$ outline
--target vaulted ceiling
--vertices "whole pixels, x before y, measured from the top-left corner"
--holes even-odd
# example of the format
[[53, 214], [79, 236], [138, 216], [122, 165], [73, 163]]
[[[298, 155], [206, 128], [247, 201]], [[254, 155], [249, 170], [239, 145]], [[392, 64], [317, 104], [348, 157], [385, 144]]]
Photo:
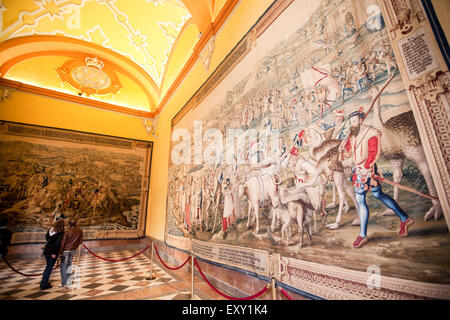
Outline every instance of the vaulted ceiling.
[[198, 58], [205, 46], [238, 2], [233, 0], [15, 0], [0, 0], [0, 78], [53, 92], [59, 92], [76, 97], [81, 97], [86, 101], [98, 101], [106, 105], [116, 105], [122, 110], [141, 110], [148, 116], [156, 116], [163, 106], [164, 101], [176, 88], [187, 68]]

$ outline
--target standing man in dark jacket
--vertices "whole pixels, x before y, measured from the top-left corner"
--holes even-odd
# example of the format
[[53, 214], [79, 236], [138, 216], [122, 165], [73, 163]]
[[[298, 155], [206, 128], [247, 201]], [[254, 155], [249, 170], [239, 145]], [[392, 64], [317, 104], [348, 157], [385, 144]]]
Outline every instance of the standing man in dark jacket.
[[48, 289], [52, 287], [49, 282], [50, 276], [59, 253], [64, 232], [64, 221], [65, 220], [61, 219], [54, 223], [52, 228], [47, 232], [46, 237], [47, 243], [45, 247], [43, 253], [46, 259], [46, 265], [40, 285], [40, 288], [43, 290]]
[[61, 277], [61, 284], [58, 286], [67, 288], [68, 290], [67, 283], [68, 278], [72, 271], [68, 268], [71, 266], [73, 258], [78, 247], [82, 244], [83, 240], [83, 231], [76, 226], [76, 220], [72, 219], [69, 222], [69, 227], [64, 233], [59, 253], [61, 257], [61, 265], [60, 269]]
[[9, 230], [7, 228], [8, 219], [6, 217], [2, 217], [0, 220], [0, 262], [2, 258], [2, 256], [6, 255], [8, 251], [7, 248], [10, 244], [12, 236], [12, 232]]

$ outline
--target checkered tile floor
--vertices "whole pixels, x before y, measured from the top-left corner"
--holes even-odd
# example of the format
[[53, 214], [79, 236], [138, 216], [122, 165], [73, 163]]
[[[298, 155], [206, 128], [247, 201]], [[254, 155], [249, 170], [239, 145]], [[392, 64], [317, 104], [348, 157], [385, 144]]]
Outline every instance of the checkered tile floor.
[[[95, 257], [87, 253], [83, 253], [80, 258], [79, 265], [79, 287], [66, 291], [58, 287], [60, 280], [60, 273], [58, 268], [51, 273], [50, 281], [53, 287], [46, 290], [40, 290], [39, 285], [41, 277], [26, 277], [16, 273], [7, 266], [4, 261], [0, 261], [0, 299], [7, 300], [17, 299], [24, 300], [70, 300], [99, 298], [117, 293], [158, 286], [178, 281], [154, 262], [153, 267], [153, 272], [156, 279], [152, 281], [144, 280], [150, 276], [150, 260], [144, 254], [122, 262], [108, 262]], [[42, 273], [45, 267], [45, 261], [41, 259], [30, 259], [18, 260], [9, 258], [9, 262], [19, 271], [31, 274]], [[99, 253], [103, 257], [116, 260], [133, 255], [136, 251], [127, 250]], [[175, 299], [190, 299], [190, 293], [181, 292], [157, 298], [166, 300]], [[73, 263], [76, 264], [76, 256]]]

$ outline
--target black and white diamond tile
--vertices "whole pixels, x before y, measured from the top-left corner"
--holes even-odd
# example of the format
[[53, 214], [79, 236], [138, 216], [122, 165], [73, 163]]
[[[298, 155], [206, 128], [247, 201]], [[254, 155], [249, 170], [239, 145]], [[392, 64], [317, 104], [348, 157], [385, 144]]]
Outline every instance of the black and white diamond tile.
[[[153, 276], [157, 278], [151, 281], [147, 280], [150, 275], [150, 260], [146, 257], [141, 255], [125, 261], [117, 262], [108, 262], [95, 257], [85, 252], [80, 258], [78, 265], [79, 269], [79, 287], [66, 291], [58, 287], [60, 280], [60, 273], [58, 268], [51, 273], [50, 281], [53, 287], [46, 290], [40, 290], [39, 285], [42, 277], [26, 277], [16, 273], [7, 266], [4, 261], [0, 261], [0, 299], [9, 300], [15, 299], [26, 300], [65, 300], [88, 299], [121, 292], [156, 286], [178, 281], [155, 263], [153, 263]], [[10, 263], [18, 270], [27, 274], [42, 273], [45, 267], [45, 259], [9, 259]], [[136, 251], [127, 250], [98, 254], [108, 259], [118, 260], [133, 255]], [[72, 264], [76, 265], [76, 256]]]

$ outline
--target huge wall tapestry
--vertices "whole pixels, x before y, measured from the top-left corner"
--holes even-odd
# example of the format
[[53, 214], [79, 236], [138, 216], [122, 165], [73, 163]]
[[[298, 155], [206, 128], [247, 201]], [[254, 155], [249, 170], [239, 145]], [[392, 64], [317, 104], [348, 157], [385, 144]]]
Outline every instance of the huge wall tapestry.
[[45, 234], [56, 215], [62, 214], [68, 218], [75, 218], [82, 229], [86, 240], [95, 239], [137, 238], [144, 236], [152, 146], [151, 142], [127, 139], [7, 122], [1, 122], [0, 141], [0, 216], [8, 218], [10, 228], [13, 232], [13, 243], [45, 242]]
[[[276, 278], [290, 286], [321, 296], [332, 298], [450, 297], [450, 235], [421, 138], [381, 11], [377, 1], [328, 0], [316, 1], [277, 1], [267, 15], [240, 43], [206, 84], [173, 120], [168, 197], [166, 242], [179, 247], [192, 247], [195, 253], [204, 258]], [[413, 63], [431, 65], [434, 59], [423, 49]], [[377, 288], [366, 285], [368, 274], [380, 275], [381, 285]]]

